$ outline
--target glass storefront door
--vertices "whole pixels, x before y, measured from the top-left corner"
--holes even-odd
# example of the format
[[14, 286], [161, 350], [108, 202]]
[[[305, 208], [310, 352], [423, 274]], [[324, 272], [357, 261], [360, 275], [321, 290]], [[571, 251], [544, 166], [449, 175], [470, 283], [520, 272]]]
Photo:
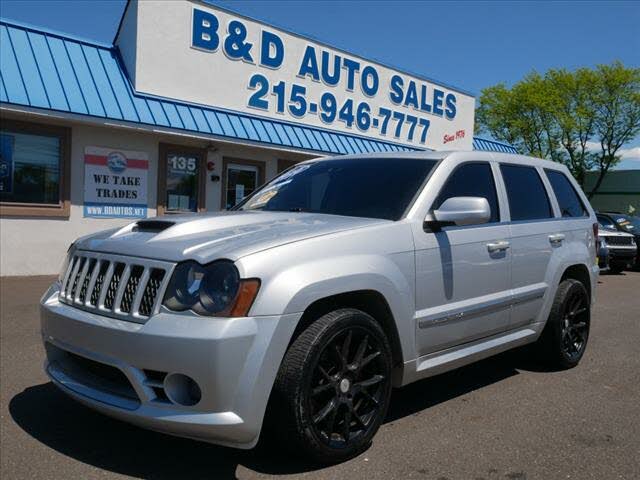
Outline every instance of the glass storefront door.
[[251, 193], [263, 183], [263, 167], [257, 162], [231, 160], [225, 161], [225, 182], [223, 196], [224, 208], [228, 209], [234, 206]]
[[196, 212], [204, 209], [204, 191], [203, 166], [204, 152], [199, 149], [165, 145], [161, 150], [160, 160], [161, 164], [159, 183], [159, 213], [173, 213]]

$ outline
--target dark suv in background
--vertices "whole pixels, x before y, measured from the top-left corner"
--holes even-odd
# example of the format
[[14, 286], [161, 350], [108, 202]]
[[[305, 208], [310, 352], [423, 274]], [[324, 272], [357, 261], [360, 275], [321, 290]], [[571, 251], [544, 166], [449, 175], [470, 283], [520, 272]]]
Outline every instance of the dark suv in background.
[[[616, 230], [634, 235], [636, 245], [640, 245], [640, 217], [614, 212], [596, 212], [597, 220], [601, 227], [612, 230]], [[634, 268], [636, 269], [640, 269], [640, 254], [635, 257]]]

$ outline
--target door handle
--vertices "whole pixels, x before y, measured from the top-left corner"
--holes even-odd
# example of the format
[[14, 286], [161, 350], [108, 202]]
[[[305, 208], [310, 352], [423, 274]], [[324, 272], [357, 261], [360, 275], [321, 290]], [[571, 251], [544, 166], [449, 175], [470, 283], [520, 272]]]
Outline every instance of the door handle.
[[497, 241], [499, 242], [488, 243], [487, 246], [488, 251], [492, 253], [493, 252], [506, 250], [510, 247], [510, 243], [507, 241]]
[[557, 244], [562, 243], [565, 238], [565, 235], [563, 234], [552, 234], [554, 235], [549, 235], [549, 241], [553, 244]]

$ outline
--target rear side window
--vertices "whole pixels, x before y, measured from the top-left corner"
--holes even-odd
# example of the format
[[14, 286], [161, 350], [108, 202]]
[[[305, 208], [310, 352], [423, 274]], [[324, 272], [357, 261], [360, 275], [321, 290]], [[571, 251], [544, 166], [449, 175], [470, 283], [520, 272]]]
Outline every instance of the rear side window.
[[499, 209], [494, 178], [490, 165], [485, 162], [473, 163], [468, 163], [458, 167], [451, 175], [445, 184], [434, 204], [433, 210], [439, 208], [445, 200], [454, 197], [464, 196], [481, 197], [486, 198], [489, 204], [491, 212], [491, 216], [489, 222], [499, 222]]
[[560, 206], [561, 213], [563, 217], [582, 217], [587, 215], [587, 211], [573, 186], [567, 177], [561, 172], [545, 169], [545, 172]]
[[532, 167], [502, 164], [500, 167], [505, 184], [509, 203], [512, 221], [519, 221], [551, 218], [553, 215], [550, 203], [543, 183], [536, 169]]

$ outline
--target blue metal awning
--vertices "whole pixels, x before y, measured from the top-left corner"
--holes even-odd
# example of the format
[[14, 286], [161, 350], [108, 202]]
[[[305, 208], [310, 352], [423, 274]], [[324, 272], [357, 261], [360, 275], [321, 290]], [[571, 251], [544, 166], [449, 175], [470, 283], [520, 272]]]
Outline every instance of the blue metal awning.
[[[234, 112], [142, 94], [134, 91], [114, 46], [103, 45], [61, 34], [11, 22], [0, 20], [0, 102], [10, 104], [92, 117], [174, 129], [217, 137], [333, 154], [410, 151], [415, 148], [388, 142]], [[513, 147], [488, 140], [474, 139], [474, 149], [516, 152]]]
[[500, 142], [493, 140], [483, 139], [478, 137], [474, 137], [473, 142], [473, 149], [480, 151], [491, 151], [507, 153], [518, 153], [517, 149], [511, 145]]

